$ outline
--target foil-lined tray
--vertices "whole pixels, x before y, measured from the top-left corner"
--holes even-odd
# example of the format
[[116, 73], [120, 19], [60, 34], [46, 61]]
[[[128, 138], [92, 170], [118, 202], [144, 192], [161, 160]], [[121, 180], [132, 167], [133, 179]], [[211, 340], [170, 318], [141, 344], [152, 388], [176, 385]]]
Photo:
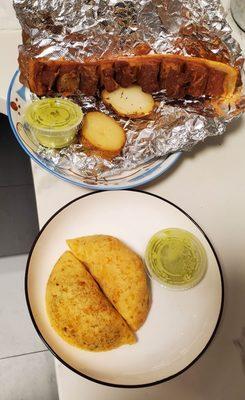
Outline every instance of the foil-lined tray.
[[[219, 0], [148, 0], [126, 1], [103, 0], [31, 0], [14, 0], [14, 6], [23, 30], [24, 49], [34, 57], [47, 57], [51, 59], [63, 58], [74, 60], [82, 60], [86, 58], [103, 58], [119, 55], [135, 55], [143, 45], [153, 53], [173, 53], [206, 58], [231, 64], [239, 68], [243, 78], [243, 59], [240, 46], [232, 36], [231, 28], [226, 20], [224, 10]], [[194, 145], [209, 136], [220, 135], [224, 133], [229, 122], [241, 115], [245, 108], [244, 96], [239, 101], [225, 108], [222, 116], [218, 116], [208, 101], [198, 100], [172, 101], [166, 98], [162, 91], [154, 96], [157, 105], [153, 114], [149, 118], [134, 120], [119, 117], [105, 107], [100, 98], [78, 95], [73, 97], [74, 101], [81, 105], [84, 113], [95, 109], [111, 115], [123, 126], [127, 134], [127, 141], [121, 156], [109, 161], [94, 156], [88, 157], [80, 144], [73, 144], [61, 150], [47, 149], [39, 145], [38, 150], [39, 156], [52, 165], [78, 173], [83, 177], [92, 179], [105, 178], [136, 167], [158, 157], [166, 158], [171, 153], [191, 150]]]

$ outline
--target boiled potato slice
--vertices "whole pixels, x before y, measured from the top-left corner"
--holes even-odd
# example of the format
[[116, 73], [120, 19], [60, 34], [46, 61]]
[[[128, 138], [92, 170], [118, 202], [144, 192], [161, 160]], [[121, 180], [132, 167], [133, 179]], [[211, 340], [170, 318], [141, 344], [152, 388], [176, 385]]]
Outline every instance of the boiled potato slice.
[[80, 143], [84, 145], [87, 154], [101, 156], [102, 158], [111, 159], [119, 155], [126, 141], [126, 135], [122, 127], [111, 117], [101, 112], [94, 111], [96, 112], [90, 112], [84, 117], [82, 129], [81, 130]]
[[142, 91], [141, 87], [137, 85], [134, 85], [127, 88], [121, 88], [121, 87], [110, 93], [105, 90], [102, 93], [102, 98], [104, 103], [112, 108], [115, 112], [121, 116], [124, 116], [132, 118], [139, 118], [150, 114], [154, 107], [154, 100], [151, 94], [146, 93]]

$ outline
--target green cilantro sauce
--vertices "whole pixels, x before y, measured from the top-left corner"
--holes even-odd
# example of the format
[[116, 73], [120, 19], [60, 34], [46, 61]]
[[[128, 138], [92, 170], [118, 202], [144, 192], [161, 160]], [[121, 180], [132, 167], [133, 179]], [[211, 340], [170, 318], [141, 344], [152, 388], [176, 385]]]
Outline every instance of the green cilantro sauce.
[[207, 267], [207, 259], [205, 251], [199, 240], [191, 233], [181, 229], [174, 228], [170, 229], [166, 229], [156, 233], [150, 240], [147, 247], [145, 256], [149, 274], [165, 286], [177, 289], [186, 289], [195, 286], [204, 277]]
[[40, 144], [46, 147], [55, 148], [60, 148], [68, 145], [73, 141], [77, 131], [77, 129], [83, 118], [83, 113], [80, 107], [71, 101], [66, 99], [56, 98], [45, 99], [37, 100], [30, 104], [25, 113], [24, 120], [28, 123], [29, 127], [36, 137]]

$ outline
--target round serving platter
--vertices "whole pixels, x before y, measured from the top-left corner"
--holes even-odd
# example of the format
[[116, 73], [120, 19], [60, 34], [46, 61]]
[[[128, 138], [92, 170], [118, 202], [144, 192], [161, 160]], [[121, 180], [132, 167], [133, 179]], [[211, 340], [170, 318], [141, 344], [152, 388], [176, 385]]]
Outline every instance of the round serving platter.
[[87, 189], [98, 190], [115, 190], [131, 188], [146, 184], [164, 174], [177, 162], [181, 155], [181, 152], [174, 153], [165, 159], [156, 159], [149, 162], [132, 170], [126, 171], [120, 174], [101, 180], [88, 180], [72, 171], [58, 167], [41, 158], [37, 151], [37, 144], [30, 139], [22, 127], [22, 120], [24, 111], [27, 103], [31, 101], [29, 89], [22, 85], [19, 81], [19, 71], [17, 70], [14, 75], [10, 84], [7, 99], [7, 112], [11, 127], [17, 140], [26, 153], [38, 164], [43, 168], [52, 174], [65, 181]]
[[[57, 359], [74, 372], [95, 382], [118, 387], [145, 387], [166, 381], [173, 378], [191, 366], [208, 347], [216, 332], [221, 316], [223, 304], [223, 282], [220, 264], [214, 249], [205, 233], [187, 213], [171, 202], [150, 193], [132, 190], [121, 191], [100, 191], [89, 193], [70, 202], [55, 213], [44, 226], [36, 238], [29, 255], [25, 279], [25, 290], [28, 308], [34, 325], [39, 335]], [[81, 350], [66, 343], [52, 328], [47, 317], [45, 302], [46, 285], [53, 266], [62, 253], [67, 250], [66, 239], [95, 234], [105, 234], [117, 237], [143, 257], [148, 241], [155, 232], [168, 227], [182, 228], [194, 234], [201, 242], [207, 254], [208, 265], [206, 274], [199, 284], [188, 290], [177, 291], [164, 288], [155, 280], [150, 281], [152, 301], [148, 316], [143, 326], [137, 332], [137, 343], [133, 345], [126, 345], [111, 351], [97, 353]]]

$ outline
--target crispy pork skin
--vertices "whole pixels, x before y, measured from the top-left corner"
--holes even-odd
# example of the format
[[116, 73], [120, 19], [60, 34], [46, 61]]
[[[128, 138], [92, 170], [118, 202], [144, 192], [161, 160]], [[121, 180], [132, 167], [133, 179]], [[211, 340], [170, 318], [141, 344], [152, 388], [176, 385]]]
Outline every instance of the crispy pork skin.
[[70, 62], [66, 64], [64, 63], [59, 66], [59, 72], [57, 80], [57, 85], [56, 87], [58, 92], [66, 96], [68, 96], [76, 93], [79, 87], [80, 78], [79, 73], [79, 67], [77, 63], [75, 62]]
[[68, 96], [79, 92], [86, 95], [95, 95], [97, 91], [104, 89], [108, 92], [113, 92], [119, 87], [127, 88], [137, 83], [145, 93], [153, 93], [164, 90], [167, 97], [174, 99], [182, 99], [186, 97], [199, 98], [203, 96], [219, 99], [232, 97], [239, 85], [239, 71], [235, 68], [223, 63], [205, 59], [178, 55], [161, 54], [144, 55], [132, 57], [120, 57], [109, 60], [103, 60], [70, 61], [63, 59], [53, 60], [32, 57], [20, 48], [19, 60], [20, 72], [20, 81], [33, 92], [40, 96], [49, 95], [53, 93], [58, 93]]
[[225, 77], [226, 74], [223, 72], [222, 71], [210, 70], [207, 84], [206, 93], [209, 96], [217, 97], [221, 96], [223, 92], [223, 88]]
[[115, 79], [115, 74], [114, 63], [106, 63], [101, 65], [100, 66], [100, 79], [102, 87], [103, 87], [109, 92], [111, 92], [117, 89], [119, 85], [118, 84]]
[[99, 77], [98, 69], [98, 65], [97, 64], [91, 65], [87, 65], [83, 64], [85, 65], [80, 65], [80, 83], [79, 87], [80, 91], [86, 95], [91, 96], [95, 95], [98, 87]]
[[137, 80], [137, 82], [141, 87], [143, 91], [147, 93], [151, 93], [158, 92], [160, 88], [158, 78], [159, 71], [160, 65], [160, 61], [156, 60], [158, 61], [147, 61], [143, 63], [142, 64], [139, 69]]
[[192, 63], [186, 63], [186, 71], [187, 79], [188, 83], [186, 89], [186, 94], [191, 96], [195, 98], [198, 98], [204, 95], [205, 95], [205, 90], [207, 85], [208, 77], [208, 68], [205, 66], [194, 62]]
[[179, 99], [180, 98], [184, 98], [185, 94], [186, 75], [184, 70], [185, 64], [181, 60], [175, 59], [168, 60], [163, 59], [161, 64], [160, 77], [160, 82], [161, 88], [165, 90], [167, 97]]
[[115, 64], [115, 77], [116, 81], [121, 87], [126, 88], [132, 85], [137, 82], [137, 72], [138, 70], [137, 65], [131, 65], [129, 62], [125, 61], [116, 61]]

